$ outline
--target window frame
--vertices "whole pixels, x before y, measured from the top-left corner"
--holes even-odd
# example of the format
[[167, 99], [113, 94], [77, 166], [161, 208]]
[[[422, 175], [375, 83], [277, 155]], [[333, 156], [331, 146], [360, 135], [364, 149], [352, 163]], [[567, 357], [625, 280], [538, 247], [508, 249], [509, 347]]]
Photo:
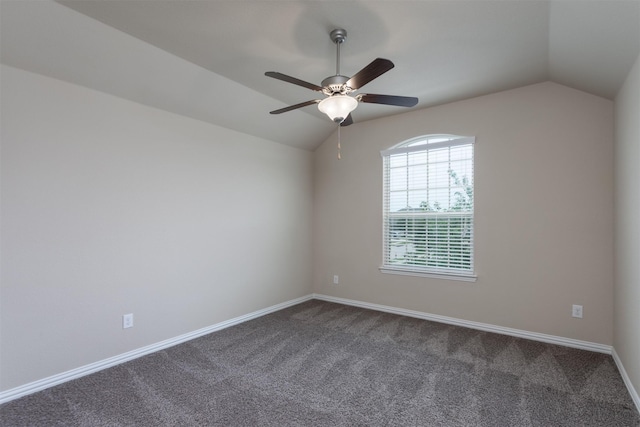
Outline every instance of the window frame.
[[[472, 149], [471, 159], [472, 183], [472, 189], [475, 190], [474, 166], [475, 160], [475, 137], [444, 134], [431, 134], [418, 136], [404, 141], [380, 152], [383, 162], [383, 186], [382, 263], [379, 269], [382, 273], [433, 278], [471, 282], [476, 282], [474, 251], [475, 251], [475, 201], [472, 202], [470, 217], [471, 248], [469, 256], [470, 269], [460, 269], [431, 266], [421, 266], [402, 264], [393, 264], [389, 262], [390, 245], [391, 241], [389, 220], [391, 216], [390, 207], [390, 159], [392, 155], [419, 152], [427, 153], [432, 150], [455, 147], [465, 145], [471, 145]], [[434, 218], [440, 218], [450, 216], [452, 212], [442, 212], [438, 214], [419, 214], [415, 217]], [[437, 140], [429, 144], [428, 140]], [[426, 141], [420, 145], [416, 143]], [[409, 191], [409, 184], [407, 184], [407, 191]], [[451, 189], [450, 183], [447, 188]]]

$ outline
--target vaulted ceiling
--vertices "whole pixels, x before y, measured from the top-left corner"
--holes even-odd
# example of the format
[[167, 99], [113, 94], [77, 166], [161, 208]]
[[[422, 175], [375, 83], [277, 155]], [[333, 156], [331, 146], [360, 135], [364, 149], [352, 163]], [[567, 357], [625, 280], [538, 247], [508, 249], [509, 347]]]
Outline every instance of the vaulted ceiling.
[[[269, 115], [269, 111], [320, 97], [317, 93], [264, 76], [264, 71], [278, 71], [315, 84], [335, 73], [335, 47], [328, 35], [333, 28], [345, 28], [349, 35], [341, 50], [341, 73], [351, 76], [378, 56], [392, 60], [396, 67], [367, 85], [361, 92], [419, 97], [421, 108], [549, 80], [613, 100], [640, 51], [640, 1], [504, 1], [390, 1], [130, 0], [125, 1], [89, 0], [31, 1], [1, 0], [1, 63], [58, 78], [131, 100], [293, 146], [313, 150], [335, 130], [335, 125], [313, 105], [280, 115]], [[361, 103], [353, 114], [355, 123], [408, 111], [404, 108]]]

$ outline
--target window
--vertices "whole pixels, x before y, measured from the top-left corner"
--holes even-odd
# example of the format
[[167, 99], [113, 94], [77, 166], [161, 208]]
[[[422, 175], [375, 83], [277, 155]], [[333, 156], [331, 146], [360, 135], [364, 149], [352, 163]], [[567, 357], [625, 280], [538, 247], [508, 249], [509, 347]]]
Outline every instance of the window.
[[428, 135], [411, 139], [382, 152], [384, 173], [383, 193], [383, 257], [382, 272], [474, 281], [473, 247], [474, 197], [474, 178], [473, 163], [475, 138], [450, 135]]

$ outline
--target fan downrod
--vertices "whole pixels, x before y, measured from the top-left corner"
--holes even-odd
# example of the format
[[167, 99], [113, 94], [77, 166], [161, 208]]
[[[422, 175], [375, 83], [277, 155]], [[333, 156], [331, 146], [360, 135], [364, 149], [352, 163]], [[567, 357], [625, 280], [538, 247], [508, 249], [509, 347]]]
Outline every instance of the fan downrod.
[[347, 94], [351, 91], [344, 85], [349, 79], [349, 77], [340, 75], [340, 45], [346, 41], [347, 35], [347, 31], [344, 29], [335, 29], [330, 32], [330, 38], [336, 45], [336, 74], [328, 77], [322, 81], [323, 93], [328, 96], [338, 93], [343, 94]]

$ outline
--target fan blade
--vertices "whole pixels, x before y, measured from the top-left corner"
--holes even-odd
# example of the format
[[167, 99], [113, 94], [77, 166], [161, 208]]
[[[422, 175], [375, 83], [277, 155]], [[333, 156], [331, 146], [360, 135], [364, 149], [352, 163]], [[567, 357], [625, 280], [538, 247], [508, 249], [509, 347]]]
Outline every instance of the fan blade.
[[316, 104], [320, 102], [320, 100], [312, 100], [289, 106], [281, 109], [275, 110], [270, 112], [270, 114], [279, 114], [297, 109], [314, 104]]
[[345, 127], [343, 126], [348, 126], [352, 124], [353, 124], [353, 119], [351, 114], [349, 114], [340, 124], [340, 126]]
[[389, 60], [381, 58], [377, 58], [353, 76], [345, 84], [354, 90], [359, 89], [371, 81], [388, 71], [394, 68], [394, 64]]
[[361, 102], [367, 103], [371, 103], [391, 105], [396, 106], [411, 107], [415, 106], [418, 102], [418, 98], [414, 97], [396, 96], [387, 95], [371, 94], [362, 94], [358, 96], [358, 97]]
[[274, 72], [270, 71], [265, 73], [266, 76], [274, 78], [283, 81], [294, 84], [316, 91], [322, 91], [322, 87], [316, 85], [284, 74], [278, 72]]

